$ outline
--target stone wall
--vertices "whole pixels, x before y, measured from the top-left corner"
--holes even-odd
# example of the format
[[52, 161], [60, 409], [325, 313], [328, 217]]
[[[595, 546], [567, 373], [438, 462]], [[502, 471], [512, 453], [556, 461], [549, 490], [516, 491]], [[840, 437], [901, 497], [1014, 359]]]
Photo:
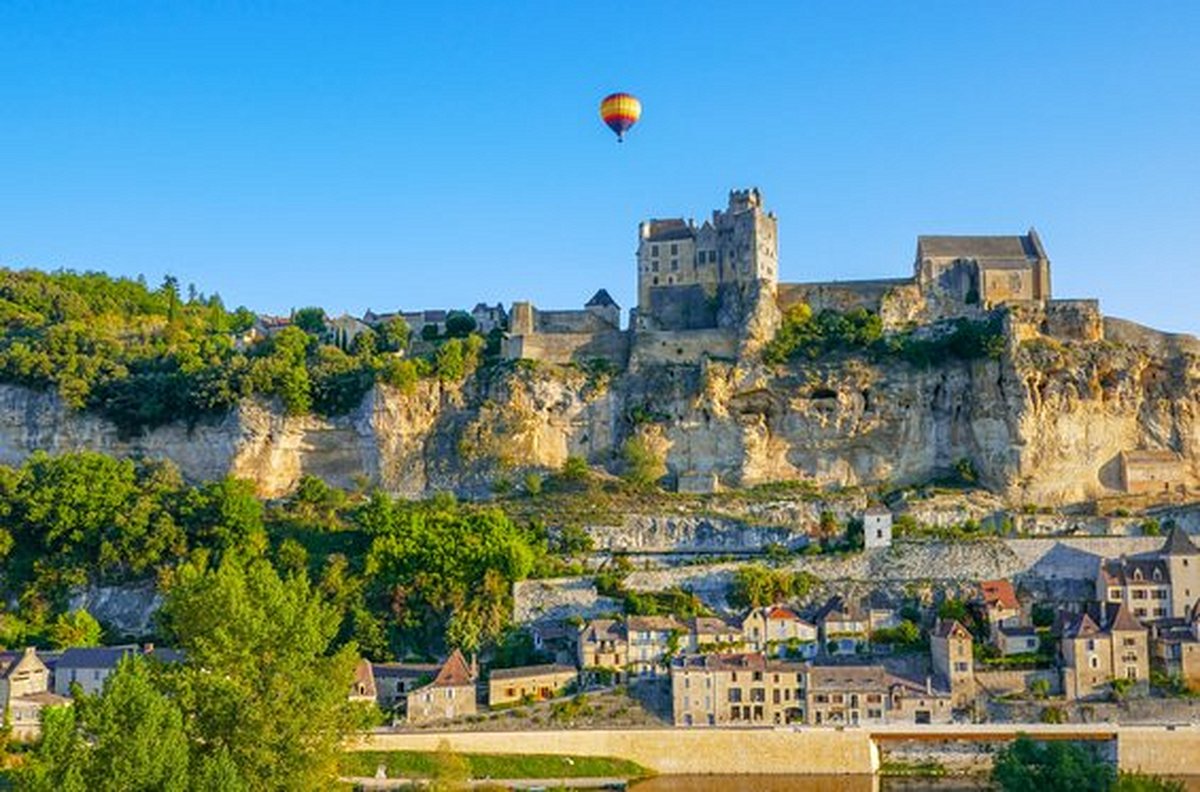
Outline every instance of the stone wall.
[[924, 301], [914, 279], [906, 278], [869, 280], [779, 284], [777, 301], [782, 312], [797, 304], [806, 303], [816, 313], [826, 309], [844, 313], [859, 308], [879, 314], [885, 328], [896, 329], [924, 318]]
[[706, 357], [732, 360], [736, 357], [738, 339], [732, 331], [717, 329], [684, 331], [636, 331], [630, 357], [630, 366], [634, 368], [654, 364], [695, 363]]
[[990, 696], [999, 696], [1009, 694], [1023, 694], [1029, 691], [1033, 682], [1043, 680], [1049, 684], [1049, 695], [1058, 695], [1062, 693], [1061, 675], [1057, 669], [1034, 669], [1032, 670], [1013, 670], [975, 671], [975, 679], [979, 688]]
[[350, 746], [351, 750], [414, 751], [436, 751], [444, 740], [455, 753], [521, 754], [532, 753], [623, 758], [635, 762], [660, 774], [683, 775], [738, 774], [871, 774], [878, 768], [878, 753], [867, 731], [859, 729], [840, 730], [828, 729], [779, 730], [755, 729], [663, 729], [651, 730], [598, 731], [538, 731], [534, 740], [529, 732], [377, 733], [362, 737]]
[[629, 346], [628, 333], [616, 330], [607, 330], [596, 332], [538, 332], [522, 335], [512, 335], [502, 340], [502, 356], [507, 360], [526, 359], [556, 364], [583, 363], [593, 359], [605, 359], [620, 367], [624, 367], [627, 361]]

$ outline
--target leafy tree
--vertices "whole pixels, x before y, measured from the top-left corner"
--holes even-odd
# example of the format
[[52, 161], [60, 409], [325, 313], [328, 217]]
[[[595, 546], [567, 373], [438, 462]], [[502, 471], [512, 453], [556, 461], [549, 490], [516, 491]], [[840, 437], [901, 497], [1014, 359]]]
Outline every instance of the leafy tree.
[[55, 649], [64, 649], [72, 647], [91, 647], [100, 645], [102, 637], [102, 627], [84, 608], [71, 612], [60, 614], [56, 619], [50, 630], [50, 638], [51, 646]]
[[309, 335], [318, 336], [322, 335], [326, 329], [325, 311], [318, 307], [306, 307], [294, 311], [292, 315], [292, 324]]
[[75, 708], [70, 706], [48, 708], [42, 712], [42, 739], [35, 751], [31, 753], [20, 773], [19, 780], [22, 788], [31, 792], [88, 792], [90, 786], [85, 776], [87, 746], [78, 729]]
[[622, 446], [622, 457], [623, 465], [622, 478], [637, 489], [650, 489], [667, 473], [665, 464], [643, 439], [636, 437], [629, 437]]
[[209, 482], [189, 491], [184, 497], [180, 507], [181, 519], [194, 541], [221, 554], [230, 552], [256, 554], [266, 549], [266, 537], [263, 525], [263, 507], [255, 492], [253, 483], [248, 480], [228, 477], [219, 481]]
[[395, 316], [377, 326], [378, 341], [377, 345], [379, 350], [385, 352], [402, 352], [407, 348], [410, 337], [410, 328], [406, 321], [400, 316]]
[[168, 669], [166, 680], [187, 717], [186, 728], [207, 773], [228, 775], [231, 764], [248, 790], [319, 790], [331, 787], [336, 778], [339, 744], [356, 723], [346, 695], [356, 660], [352, 647], [331, 651], [339, 620], [337, 611], [299, 574], [282, 581], [266, 560], [226, 557], [215, 570], [183, 567], [160, 612], [163, 630], [185, 654], [184, 664]]
[[1094, 750], [1067, 741], [1036, 742], [1023, 734], [996, 755], [992, 772], [992, 780], [1005, 792], [1042, 792], [1046, 790], [1061, 790], [1107, 792], [1116, 780], [1116, 773], [1113, 767], [1097, 756]]
[[451, 338], [465, 338], [475, 332], [477, 325], [476, 320], [469, 314], [463, 311], [451, 311], [447, 316], [445, 324], [446, 335]]

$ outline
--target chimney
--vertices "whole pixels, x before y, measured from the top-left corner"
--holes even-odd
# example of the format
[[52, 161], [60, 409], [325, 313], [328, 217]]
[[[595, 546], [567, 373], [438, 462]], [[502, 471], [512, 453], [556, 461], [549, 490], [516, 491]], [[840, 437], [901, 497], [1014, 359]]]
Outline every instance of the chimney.
[[143, 653], [146, 655], [150, 655], [154, 652], [155, 646], [153, 643], [146, 643], [143, 647]]
[[32, 646], [28, 646], [24, 648], [23, 657], [27, 658], [29, 657], [36, 656], [36, 648]]
[[470, 666], [470, 671], [472, 679], [478, 679], [479, 675], [477, 657], [476, 653], [471, 653]]
[[926, 687], [926, 694], [931, 696], [933, 692], [932, 683], [932, 677], [929, 675], [927, 675], [925, 689]]

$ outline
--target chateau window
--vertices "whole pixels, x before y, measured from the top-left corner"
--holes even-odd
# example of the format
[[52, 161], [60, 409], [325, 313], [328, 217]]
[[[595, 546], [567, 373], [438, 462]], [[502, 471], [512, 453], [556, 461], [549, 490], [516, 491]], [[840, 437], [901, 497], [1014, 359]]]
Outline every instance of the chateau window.
[[671, 269], [674, 271], [678, 271], [679, 265], [678, 259], [671, 259]]
[[651, 271], [656, 272], [660, 271], [659, 270], [659, 263], [656, 261], [651, 263]]
[[651, 245], [651, 256], [656, 258], [659, 254], [659, 250], [658, 245], [654, 244], [656, 245]]
[[678, 254], [678, 244], [671, 244], [670, 248], [670, 252], [673, 257]]
[[659, 279], [656, 275], [653, 279], [653, 285], [659, 285]]

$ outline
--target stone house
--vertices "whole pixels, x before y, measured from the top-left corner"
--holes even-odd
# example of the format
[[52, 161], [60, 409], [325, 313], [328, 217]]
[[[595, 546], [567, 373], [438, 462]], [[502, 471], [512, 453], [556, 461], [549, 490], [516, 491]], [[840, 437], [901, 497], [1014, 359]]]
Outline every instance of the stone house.
[[883, 591], [875, 590], [862, 600], [862, 604], [867, 616], [868, 628], [871, 633], [877, 630], [894, 628], [899, 626], [903, 620], [898, 602]]
[[470, 313], [476, 324], [477, 332], [485, 335], [489, 334], [492, 330], [499, 329], [503, 330], [507, 326], [508, 316], [501, 302], [494, 306], [481, 302], [476, 304]]
[[41, 711], [47, 707], [70, 704], [70, 699], [50, 692], [51, 674], [49, 669], [31, 646], [22, 652], [0, 652], [0, 703], [3, 715], [11, 727], [13, 738], [18, 741], [33, 741], [41, 735]]
[[1149, 650], [1147, 629], [1135, 618], [1126, 605], [1118, 603], [1101, 607], [1097, 613], [1083, 613], [1072, 616], [1065, 626], [1060, 641], [1060, 655], [1064, 694], [1069, 699], [1087, 699], [1108, 696], [1114, 679], [1126, 679], [1144, 691], [1149, 679]]
[[958, 620], [938, 620], [930, 636], [930, 652], [935, 679], [949, 691], [953, 708], [961, 708], [970, 704], [975, 697], [976, 687], [974, 673], [973, 636]]
[[1106, 560], [1100, 564], [1096, 580], [1096, 599], [1105, 603], [1123, 603], [1129, 607], [1135, 617], [1144, 621], [1187, 617], [1200, 599], [1200, 550], [1182, 529], [1175, 525], [1170, 531], [1163, 546], [1158, 552], [1144, 556]]
[[455, 649], [438, 670], [433, 681], [406, 694], [405, 699], [405, 716], [408, 723], [422, 723], [453, 719], [477, 713], [475, 674], [460, 651]]
[[174, 650], [157, 648], [149, 644], [143, 647], [133, 644], [115, 646], [70, 648], [63, 651], [54, 665], [53, 680], [53, 692], [60, 696], [70, 696], [72, 684], [77, 684], [84, 694], [94, 695], [101, 692], [106, 679], [116, 668], [122, 658], [139, 653], [159, 662], [170, 663], [183, 661], [182, 654]]
[[518, 703], [528, 698], [535, 700], [544, 700], [563, 695], [566, 690], [578, 683], [580, 673], [572, 666], [553, 664], [538, 665], [494, 670], [490, 672], [488, 684], [488, 702], [491, 707]]
[[438, 663], [372, 663], [372, 673], [376, 690], [376, 699], [379, 706], [386, 711], [394, 710], [406, 701], [407, 694], [432, 682], [441, 667]]
[[615, 671], [619, 682], [622, 679], [629, 664], [629, 644], [626, 624], [610, 619], [596, 619], [586, 623], [581, 627], [577, 643], [579, 667], [583, 669], [609, 669]]
[[980, 582], [980, 601], [988, 623], [990, 641], [1005, 656], [1035, 652], [1041, 643], [1036, 631], [1026, 618], [1020, 603], [1010, 582], [1006, 580], [989, 580]]
[[892, 674], [881, 665], [813, 665], [807, 677], [807, 695], [808, 723], [815, 725], [838, 726], [854, 726], [864, 724], [903, 723], [924, 724], [949, 722], [952, 718], [953, 706], [950, 692], [934, 686], [932, 678], [919, 682]]
[[831, 655], [852, 655], [860, 653], [866, 649], [869, 644], [870, 624], [869, 616], [859, 604], [846, 602], [840, 595], [835, 595], [819, 608], [813, 619], [819, 631], [820, 650]]
[[756, 651], [775, 656], [787, 656], [811, 659], [817, 655], [819, 647], [818, 629], [789, 608], [776, 605], [753, 609], [743, 618], [741, 628], [747, 646]]
[[864, 546], [866, 550], [888, 548], [892, 545], [893, 525], [893, 516], [891, 511], [882, 505], [874, 505], [866, 509], [862, 517], [863, 526]]
[[722, 618], [697, 616], [688, 621], [689, 634], [688, 651], [692, 653], [707, 653], [715, 651], [735, 651], [745, 644], [742, 626], [729, 623]]
[[755, 726], [803, 723], [805, 716], [804, 685], [808, 666], [804, 663], [772, 660], [759, 653], [740, 653], [736, 654], [709, 654], [677, 658], [670, 666], [673, 722], [679, 726]]
[[577, 643], [579, 632], [577, 628], [562, 621], [553, 621], [531, 625], [528, 629], [535, 651], [552, 657], [553, 662], [563, 665], [572, 665], [578, 662], [578, 654]]
[[1191, 616], [1185, 619], [1166, 619], [1151, 626], [1151, 650], [1153, 666], [1171, 676], [1179, 677], [1190, 690], [1200, 692], [1200, 604], [1193, 609]]
[[625, 621], [628, 639], [628, 665], [631, 676], [636, 678], [655, 677], [666, 672], [665, 664], [666, 656], [687, 647], [688, 628], [672, 616], [631, 616]]
[[1124, 491], [1131, 494], [1157, 494], [1168, 495], [1185, 486], [1188, 479], [1186, 466], [1180, 454], [1170, 450], [1127, 450], [1120, 453], [1118, 459], [1121, 485]]

